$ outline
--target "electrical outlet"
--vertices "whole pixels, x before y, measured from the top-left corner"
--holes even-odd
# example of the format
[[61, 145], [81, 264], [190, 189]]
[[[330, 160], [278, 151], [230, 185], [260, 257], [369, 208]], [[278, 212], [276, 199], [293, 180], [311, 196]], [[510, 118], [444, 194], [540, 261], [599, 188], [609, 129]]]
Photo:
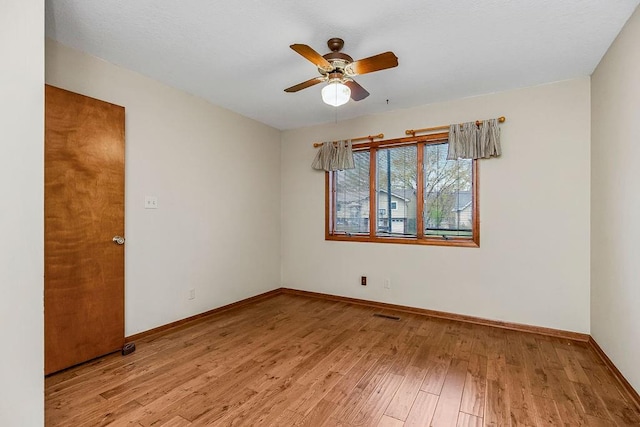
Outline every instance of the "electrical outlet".
[[391, 282], [389, 278], [386, 278], [384, 281], [384, 288], [386, 289], [390, 289], [391, 287]]
[[361, 284], [362, 286], [366, 286], [367, 284], [367, 277], [365, 276], [361, 276]]
[[158, 207], [158, 200], [157, 196], [145, 196], [145, 209], [157, 209]]
[[195, 289], [190, 289], [189, 294], [189, 300], [194, 300], [195, 298]]

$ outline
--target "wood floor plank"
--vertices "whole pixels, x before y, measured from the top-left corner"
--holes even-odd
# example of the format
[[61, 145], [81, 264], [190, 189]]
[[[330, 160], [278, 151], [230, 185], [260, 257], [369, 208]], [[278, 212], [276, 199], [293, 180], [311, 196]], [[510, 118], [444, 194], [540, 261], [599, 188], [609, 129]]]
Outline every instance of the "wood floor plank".
[[144, 426], [150, 426], [169, 419], [174, 413], [192, 421], [208, 412], [222, 416], [231, 409], [242, 404], [258, 392], [245, 387], [244, 382], [253, 377], [260, 371], [260, 365], [257, 361], [250, 360], [239, 366], [231, 372], [214, 379], [176, 401], [170, 405], [150, 414], [138, 422]]
[[357, 305], [340, 303], [344, 310], [339, 311], [332, 316], [328, 317], [324, 315], [323, 320], [323, 327], [330, 330], [341, 329], [353, 329], [357, 327], [369, 330], [368, 326], [374, 318], [372, 316], [374, 309], [367, 307]]
[[136, 400], [150, 391], [169, 391], [179, 385], [205, 373], [205, 371], [193, 366], [185, 361], [180, 361], [177, 365], [171, 366], [165, 366], [163, 370], [153, 370], [142, 376], [133, 378], [103, 392], [98, 394], [104, 398], [113, 401], [117, 401]]
[[540, 343], [533, 334], [522, 337], [524, 361], [525, 374], [528, 380], [532, 395], [551, 398], [550, 386], [547, 374], [545, 370], [545, 364], [541, 352]]
[[462, 412], [482, 418], [484, 415], [485, 397], [487, 376], [487, 358], [474, 353], [469, 355], [469, 361], [460, 410]]
[[467, 372], [468, 362], [460, 359], [454, 359], [448, 371], [436, 408], [433, 419], [431, 424], [435, 427], [442, 426], [451, 426], [456, 424], [460, 407]]
[[305, 358], [302, 362], [297, 365], [297, 368], [300, 372], [300, 377], [304, 376], [308, 371], [312, 370], [320, 363], [326, 362], [326, 358], [330, 355], [339, 347], [348, 340], [353, 338], [357, 332], [351, 329], [346, 329], [334, 336], [329, 335], [328, 340], [318, 349], [309, 356]]
[[321, 400], [326, 399], [330, 391], [339, 383], [344, 383], [344, 375], [331, 371], [324, 374], [324, 377], [320, 378], [313, 383], [308, 385], [297, 397], [295, 397], [288, 407], [291, 410], [304, 416], [314, 408]]
[[286, 407], [290, 399], [305, 387], [301, 384], [297, 383], [291, 378], [286, 378], [281, 380], [271, 388], [264, 389], [261, 392], [250, 397], [239, 405], [235, 406], [233, 410], [227, 411], [225, 415], [221, 417], [211, 417], [211, 411], [193, 421], [201, 425], [208, 425], [213, 423], [221, 425], [245, 425], [249, 426], [258, 425], [270, 425], [280, 414]]
[[564, 425], [575, 425], [579, 426], [588, 425], [588, 421], [572, 384], [566, 376], [564, 369], [554, 369], [548, 368], [544, 370], [548, 375], [549, 381], [551, 385], [551, 393], [555, 402]]
[[558, 356], [561, 361], [566, 374], [569, 380], [573, 382], [578, 382], [584, 384], [590, 384], [590, 381], [584, 370], [580, 364], [579, 361], [570, 349], [556, 348], [556, 352]]
[[247, 387], [259, 392], [272, 387], [286, 377], [300, 365], [320, 349], [322, 346], [314, 341], [311, 334], [300, 341], [291, 341], [286, 345], [277, 349], [266, 358], [261, 361], [260, 372], [246, 384]]
[[438, 329], [436, 325], [435, 319], [426, 317], [422, 317], [422, 320], [418, 324], [415, 334], [423, 338], [428, 338]]
[[489, 379], [487, 383], [484, 418], [485, 425], [494, 427], [499, 426], [510, 426], [510, 408], [508, 396], [506, 389], [506, 383], [493, 379]]
[[[322, 399], [302, 420], [294, 425], [299, 426], [311, 427], [320, 426], [324, 425], [331, 420], [331, 417], [335, 412], [337, 408], [337, 404], [333, 402]], [[330, 423], [325, 425], [331, 425]]]
[[594, 385], [598, 393], [602, 397], [607, 396], [611, 398], [626, 401], [625, 393], [619, 383], [612, 377], [610, 373], [604, 365], [594, 364], [583, 368], [585, 373], [589, 378], [590, 382]]
[[507, 364], [507, 391], [509, 395], [510, 415], [512, 421], [518, 425], [529, 426], [535, 426], [537, 417], [532, 395], [522, 362], [519, 365]]
[[404, 421], [407, 417], [409, 413], [422, 384], [426, 371], [425, 369], [412, 366], [409, 366], [406, 370], [402, 383], [391, 401], [385, 411], [385, 415]]
[[358, 384], [360, 384], [367, 373], [372, 372], [373, 367], [376, 365], [381, 357], [387, 357], [372, 353], [368, 353], [356, 363], [338, 383], [330, 389], [323, 399], [330, 401], [337, 404], [340, 403], [345, 402], [347, 398], [352, 392]]
[[354, 413], [348, 420], [352, 425], [367, 426], [376, 425], [383, 415], [386, 408], [401, 384], [404, 377], [388, 372], [385, 377], [371, 394], [363, 406], [360, 407], [359, 411]]
[[572, 346], [575, 355], [578, 360], [580, 364], [583, 368], [602, 367], [606, 366], [603, 360], [593, 351], [591, 346], [587, 343], [576, 343]]
[[119, 419], [127, 419], [128, 413], [140, 407], [141, 405], [134, 401], [129, 402], [122, 404], [116, 404], [106, 401], [97, 406], [92, 407], [90, 411], [84, 411], [69, 419], [66, 425], [73, 426], [105, 426], [114, 422]]
[[[280, 295], [137, 339], [137, 351], [129, 356], [109, 355], [45, 378], [45, 422], [47, 426], [90, 426], [179, 427], [191, 425], [364, 426], [457, 426], [562, 425], [567, 426], [640, 425], [640, 414], [616, 379], [591, 348], [582, 343], [482, 326], [296, 295]], [[377, 311], [400, 316], [400, 322], [372, 316]]]
[[446, 361], [432, 364], [428, 366], [426, 374], [421, 387], [421, 390], [428, 393], [439, 395], [443, 387], [446, 375], [450, 366], [451, 361]]
[[531, 389], [531, 394], [537, 396], [548, 398], [552, 398], [551, 385], [547, 371], [544, 367], [532, 367], [527, 365], [526, 371], [526, 375], [529, 381]]
[[105, 399], [98, 395], [93, 395], [88, 399], [84, 400], [80, 405], [76, 405], [73, 400], [60, 404], [47, 406], [45, 414], [45, 425], [69, 425], [70, 419], [78, 416], [95, 408], [99, 408], [104, 404]]
[[517, 366], [521, 366], [524, 360], [524, 357], [521, 340], [521, 334], [514, 331], [504, 331], [504, 335], [506, 344], [504, 348], [505, 348], [505, 355], [507, 364]]
[[[425, 339], [416, 335], [418, 347], [412, 352], [412, 356], [408, 363], [409, 365], [414, 366], [425, 369], [428, 369], [432, 364], [433, 359], [437, 357], [435, 353], [432, 348], [432, 344], [431, 340]], [[441, 366], [445, 364], [443, 359]], [[449, 363], [449, 360], [447, 360], [446, 367]]]
[[192, 423], [179, 416], [176, 416], [172, 418], [172, 419], [165, 423], [160, 426], [163, 427], [181, 427], [190, 426], [193, 424]]
[[506, 372], [507, 366], [505, 357], [501, 354], [500, 356], [487, 358], [487, 380], [491, 380], [506, 384]]
[[613, 396], [600, 394], [600, 396], [604, 403], [612, 420], [618, 425], [631, 426], [640, 426], [640, 415], [630, 404], [614, 395]]
[[604, 404], [597, 394], [586, 384], [573, 382], [572, 384], [575, 390], [579, 400], [585, 413], [589, 415], [607, 420], [610, 420], [610, 416]]
[[472, 353], [476, 354], [481, 356], [488, 357], [488, 338], [487, 334], [486, 327], [478, 327], [475, 332], [473, 340]]
[[326, 372], [335, 372], [343, 375], [347, 373], [350, 369], [359, 359], [366, 352], [382, 338], [383, 334], [375, 331], [365, 332], [354, 330], [349, 338], [345, 340], [331, 352], [304, 373], [297, 381], [303, 384], [310, 384], [325, 376]]
[[507, 384], [506, 339], [503, 331], [488, 330], [487, 335], [487, 379], [485, 399], [484, 422], [486, 426], [509, 426], [511, 413]]
[[483, 427], [483, 418], [475, 416], [462, 412], [460, 412], [457, 421], [456, 427]]
[[385, 415], [381, 418], [381, 419], [377, 425], [377, 427], [402, 427], [404, 426], [404, 422], [392, 417]]
[[452, 354], [453, 340], [452, 336], [444, 333], [444, 329], [440, 329], [439, 334], [434, 334], [433, 338], [438, 340], [436, 345], [431, 349], [425, 343], [425, 348], [420, 350], [419, 354], [424, 352], [430, 356], [427, 358], [423, 358], [424, 363], [418, 363], [417, 359], [413, 359], [412, 363], [420, 367], [424, 367], [428, 370], [420, 390], [429, 393], [439, 395], [441, 391], [449, 368], [453, 357]]
[[[413, 365], [420, 366], [420, 363], [413, 363], [416, 358], [424, 359], [428, 359], [428, 341], [417, 335], [412, 334], [403, 342], [399, 345], [398, 350], [399, 355], [390, 369], [392, 373], [400, 375], [406, 375], [408, 367]], [[427, 353], [425, 354], [424, 350], [420, 352], [421, 347], [423, 348], [427, 348]], [[403, 332], [407, 332], [408, 328], [404, 328]]]
[[303, 416], [297, 413], [290, 410], [283, 410], [273, 424], [275, 426], [295, 426], [300, 424], [303, 418]]
[[587, 414], [586, 419], [586, 424], [583, 425], [587, 425], [590, 427], [614, 427], [618, 425], [614, 422], [610, 420], [606, 420], [596, 417]]
[[428, 426], [430, 425], [438, 402], [439, 396], [421, 391], [419, 391], [407, 417], [405, 421], [405, 427], [413, 427]]
[[460, 333], [460, 334], [457, 340], [456, 339], [455, 347], [453, 351], [453, 357], [457, 359], [464, 360], [468, 361], [473, 347], [474, 341], [474, 336], [468, 331], [464, 331]]
[[558, 357], [553, 344], [550, 340], [546, 340], [538, 339], [538, 343], [539, 349], [543, 364], [545, 368], [559, 369], [563, 369], [562, 363]]
[[562, 425], [562, 421], [555, 402], [551, 399], [535, 395], [533, 395], [533, 399], [536, 410], [537, 418], [537, 424], [545, 426], [557, 426]]
[[[134, 421], [140, 425], [145, 426], [144, 419], [155, 419], [157, 420], [161, 418], [160, 413], [183, 398], [193, 393], [218, 378], [214, 374], [206, 373], [186, 382], [170, 391], [165, 394], [158, 394], [154, 391], [150, 391], [144, 398], [145, 403], [139, 408], [129, 414], [129, 421]], [[169, 413], [165, 418], [166, 420], [171, 418]]]
[[348, 420], [354, 417], [361, 409], [365, 405], [369, 398], [386, 377], [393, 362], [393, 357], [386, 355], [376, 361], [374, 365], [362, 378], [351, 392], [346, 397], [343, 401], [338, 402], [340, 411], [334, 416], [341, 420]]

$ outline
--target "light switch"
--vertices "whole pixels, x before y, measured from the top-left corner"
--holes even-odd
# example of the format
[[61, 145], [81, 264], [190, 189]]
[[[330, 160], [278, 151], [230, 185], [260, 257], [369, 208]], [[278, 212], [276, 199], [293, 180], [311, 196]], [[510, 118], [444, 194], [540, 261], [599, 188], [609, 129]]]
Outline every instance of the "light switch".
[[145, 209], [157, 209], [158, 207], [158, 200], [157, 196], [145, 196]]

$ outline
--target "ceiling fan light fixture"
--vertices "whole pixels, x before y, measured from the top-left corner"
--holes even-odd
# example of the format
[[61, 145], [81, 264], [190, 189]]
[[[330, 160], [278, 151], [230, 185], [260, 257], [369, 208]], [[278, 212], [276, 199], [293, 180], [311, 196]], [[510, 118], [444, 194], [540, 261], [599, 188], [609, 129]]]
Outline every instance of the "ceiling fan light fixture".
[[339, 81], [330, 81], [321, 91], [323, 102], [329, 105], [336, 107], [346, 104], [350, 100], [351, 92], [350, 88]]

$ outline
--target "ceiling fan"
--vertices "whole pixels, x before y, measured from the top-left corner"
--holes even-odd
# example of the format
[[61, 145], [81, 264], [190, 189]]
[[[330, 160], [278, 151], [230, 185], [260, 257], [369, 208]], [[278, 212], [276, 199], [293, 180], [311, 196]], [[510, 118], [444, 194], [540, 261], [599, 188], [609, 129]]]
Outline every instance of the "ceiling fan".
[[339, 38], [330, 38], [327, 43], [331, 52], [321, 55], [307, 45], [301, 44], [289, 45], [293, 50], [317, 66], [321, 75], [285, 89], [285, 92], [296, 92], [322, 82], [328, 82], [322, 90], [322, 97], [324, 102], [337, 107], [346, 103], [350, 98], [355, 101], [359, 101], [369, 96], [369, 92], [352, 79], [355, 76], [395, 67], [398, 65], [398, 59], [393, 52], [386, 52], [356, 61], [350, 56], [344, 53], [340, 52], [344, 45], [344, 41]]

